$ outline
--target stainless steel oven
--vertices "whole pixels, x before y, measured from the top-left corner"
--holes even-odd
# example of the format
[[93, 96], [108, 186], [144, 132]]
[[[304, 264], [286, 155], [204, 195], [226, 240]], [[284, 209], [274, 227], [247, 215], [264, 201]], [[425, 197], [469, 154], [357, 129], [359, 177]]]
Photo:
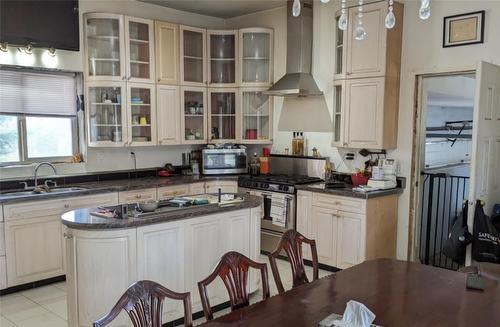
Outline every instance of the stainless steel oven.
[[202, 174], [236, 174], [247, 173], [247, 155], [245, 149], [202, 149]]

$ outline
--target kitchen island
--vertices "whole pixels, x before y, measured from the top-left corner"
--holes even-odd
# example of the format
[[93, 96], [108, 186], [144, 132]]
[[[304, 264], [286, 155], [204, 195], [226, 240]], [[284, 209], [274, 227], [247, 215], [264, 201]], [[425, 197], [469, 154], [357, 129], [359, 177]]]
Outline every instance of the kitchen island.
[[[110, 310], [129, 285], [138, 280], [153, 280], [177, 292], [190, 291], [194, 313], [202, 310], [197, 288], [197, 282], [208, 276], [222, 255], [229, 251], [238, 251], [257, 261], [260, 251], [260, 230], [261, 202], [259, 198], [251, 195], [242, 195], [243, 201], [226, 205], [212, 204], [164, 210], [148, 215], [144, 218], [133, 218], [121, 219], [96, 217], [90, 214], [98, 208], [76, 209], [62, 215], [66, 248], [66, 258], [68, 321], [69, 326], [92, 326], [93, 322]], [[164, 305], [164, 323], [184, 316], [181, 303], [167, 300]], [[216, 305], [226, 302], [228, 298], [222, 282], [218, 281], [208, 290], [211, 304]], [[250, 291], [256, 291], [259, 277], [253, 272], [250, 276]], [[128, 317], [123, 312], [116, 320], [116, 325], [128, 325]]]

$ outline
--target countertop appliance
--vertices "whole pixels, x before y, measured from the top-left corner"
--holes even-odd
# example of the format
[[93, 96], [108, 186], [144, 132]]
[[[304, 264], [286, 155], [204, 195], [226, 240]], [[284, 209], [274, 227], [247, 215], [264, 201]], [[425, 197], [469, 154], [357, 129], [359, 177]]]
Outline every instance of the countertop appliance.
[[[271, 154], [270, 158], [271, 174], [255, 176], [240, 176], [238, 180], [239, 192], [260, 196], [263, 202], [263, 214], [261, 224], [261, 250], [268, 253], [275, 250], [283, 234], [287, 229], [296, 229], [296, 203], [297, 185], [316, 183], [323, 181], [324, 168], [327, 158], [319, 158], [273, 155]], [[278, 213], [284, 215], [284, 222], [276, 221], [275, 209], [284, 210]]]
[[368, 182], [368, 187], [375, 190], [380, 189], [388, 189], [397, 187], [397, 175], [396, 177], [397, 169], [397, 161], [393, 159], [381, 159], [379, 167], [379, 170], [381, 170], [380, 175], [384, 176], [377, 176], [378, 178], [371, 178]]
[[202, 174], [208, 175], [211, 174], [238, 174], [247, 173], [248, 170], [247, 165], [247, 156], [246, 149], [236, 148], [217, 148], [209, 149], [207, 148], [202, 150]]

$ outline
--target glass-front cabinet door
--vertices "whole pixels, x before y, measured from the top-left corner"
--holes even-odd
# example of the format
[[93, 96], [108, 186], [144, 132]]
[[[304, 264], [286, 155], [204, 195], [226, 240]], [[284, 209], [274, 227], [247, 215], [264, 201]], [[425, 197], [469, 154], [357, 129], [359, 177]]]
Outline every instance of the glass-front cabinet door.
[[346, 79], [346, 46], [347, 32], [339, 28], [339, 23], [341, 12], [336, 12], [335, 25], [335, 60], [334, 75], [334, 79]]
[[339, 147], [345, 146], [344, 141], [344, 115], [343, 115], [345, 104], [345, 81], [334, 81], [334, 97], [333, 120], [333, 131], [332, 146]]
[[222, 30], [218, 31], [208, 31], [208, 71], [209, 85], [215, 87], [225, 87], [223, 86], [233, 87], [237, 87], [237, 75], [238, 31], [234, 30]]
[[241, 86], [268, 86], [272, 84], [273, 80], [272, 72], [273, 70], [273, 30], [265, 28], [246, 28], [239, 31], [240, 81]]
[[101, 146], [105, 147], [124, 146], [128, 142], [126, 124], [126, 100], [125, 83], [121, 82], [91, 82], [87, 84], [86, 100], [87, 98], [87, 114], [88, 142], [90, 146]]
[[271, 143], [272, 137], [272, 98], [262, 93], [264, 91], [268, 88], [248, 88], [240, 90], [241, 112], [241, 133], [240, 137], [242, 142], [247, 143], [258, 143], [262, 144], [267, 143]]
[[128, 88], [127, 92], [128, 100], [128, 117], [127, 121], [128, 125], [128, 143], [125, 145], [138, 146], [155, 145], [157, 140], [155, 96], [155, 86], [153, 85], [137, 83], [127, 83]]
[[237, 97], [238, 93], [237, 89], [209, 89], [209, 114], [208, 123], [209, 141], [218, 142], [235, 141], [237, 137], [237, 126], [236, 113]]
[[182, 117], [181, 122], [182, 128], [181, 132], [182, 136], [182, 143], [187, 144], [203, 144], [207, 142], [207, 108], [206, 104], [207, 94], [207, 89], [202, 87], [183, 87], [181, 90], [181, 115]]
[[125, 46], [122, 35], [123, 27], [123, 16], [112, 14], [95, 14], [85, 14], [85, 33], [86, 65], [87, 80], [96, 80], [121, 81], [126, 77], [125, 58]]
[[181, 63], [181, 85], [200, 86], [206, 86], [207, 82], [206, 73], [206, 30], [204, 29], [185, 26], [181, 25], [180, 28], [180, 41]]
[[152, 20], [129, 17], [125, 17], [125, 31], [127, 55], [127, 80], [134, 82], [143, 82], [154, 83], [154, 24]]

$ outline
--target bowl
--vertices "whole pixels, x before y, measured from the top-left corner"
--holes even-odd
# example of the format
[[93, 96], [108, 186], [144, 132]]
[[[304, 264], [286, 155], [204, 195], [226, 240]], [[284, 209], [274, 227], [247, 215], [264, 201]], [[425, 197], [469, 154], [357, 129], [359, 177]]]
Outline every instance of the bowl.
[[146, 200], [148, 201], [140, 202], [139, 202], [136, 204], [138, 209], [143, 212], [150, 212], [154, 211], [158, 208], [159, 204], [160, 203], [156, 200]]

